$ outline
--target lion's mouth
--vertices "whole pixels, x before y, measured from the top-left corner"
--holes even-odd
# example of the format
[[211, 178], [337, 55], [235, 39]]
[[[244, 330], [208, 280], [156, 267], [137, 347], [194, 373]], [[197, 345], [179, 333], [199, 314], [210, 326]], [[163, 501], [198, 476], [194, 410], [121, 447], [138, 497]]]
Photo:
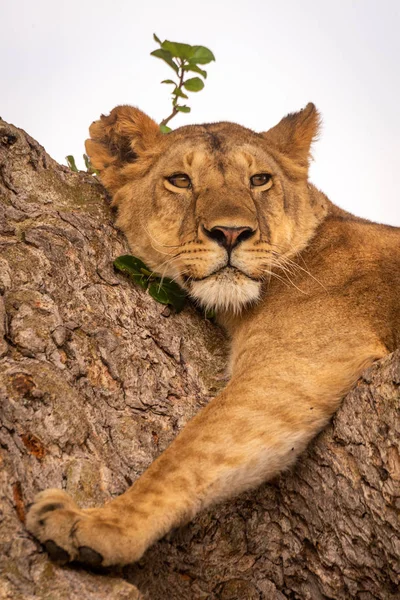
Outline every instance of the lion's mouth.
[[189, 277], [187, 281], [187, 288], [189, 293], [193, 298], [207, 309], [214, 310], [231, 311], [238, 314], [245, 306], [254, 303], [259, 299], [261, 291], [261, 282], [250, 277], [240, 269], [230, 266], [226, 266], [217, 270], [205, 277], [196, 280]]
[[238, 279], [244, 277], [253, 281], [260, 282], [260, 279], [255, 277], [250, 276], [249, 274], [238, 268], [229, 264], [224, 266], [217, 269], [211, 273], [203, 277], [192, 277], [188, 275], [184, 275], [182, 276], [185, 282], [199, 282], [213, 279], [214, 280], [222, 283], [223, 282], [229, 283], [230, 282], [234, 282]]

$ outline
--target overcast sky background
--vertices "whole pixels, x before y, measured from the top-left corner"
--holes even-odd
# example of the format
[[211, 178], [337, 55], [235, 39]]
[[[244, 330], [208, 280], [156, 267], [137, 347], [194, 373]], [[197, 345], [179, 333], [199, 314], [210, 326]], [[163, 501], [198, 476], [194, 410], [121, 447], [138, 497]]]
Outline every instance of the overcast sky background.
[[157, 47], [151, 36], [155, 31], [160, 38], [208, 46], [218, 59], [206, 67], [209, 74], [204, 91], [190, 95], [191, 114], [178, 116], [170, 123], [174, 128], [183, 124], [231, 120], [258, 131], [267, 130], [286, 114], [300, 109], [312, 100], [323, 114], [323, 131], [314, 151], [311, 179], [332, 201], [356, 214], [381, 222], [400, 225], [399, 167], [400, 159], [400, 0], [201, 0], [140, 0], [87, 1], [83, 0], [0, 0], [0, 20], [3, 28], [0, 39], [1, 73], [0, 116], [25, 130], [42, 144], [53, 158], [64, 164], [67, 153], [81, 157], [89, 123], [119, 104], [134, 104], [159, 121], [170, 113], [169, 87], [159, 84], [173, 73], [162, 61], [148, 55]]

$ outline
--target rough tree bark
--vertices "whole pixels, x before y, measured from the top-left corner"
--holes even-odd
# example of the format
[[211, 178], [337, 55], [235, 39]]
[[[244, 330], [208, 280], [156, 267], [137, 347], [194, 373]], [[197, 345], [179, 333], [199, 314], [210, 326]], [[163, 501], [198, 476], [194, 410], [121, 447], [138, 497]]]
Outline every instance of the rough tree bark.
[[95, 574], [80, 568], [54, 566], [23, 527], [24, 507], [40, 489], [63, 486], [83, 507], [98, 504], [123, 491], [173, 439], [178, 431], [224, 384], [225, 341], [221, 332], [190, 307], [177, 316], [112, 271], [112, 259], [128, 251], [125, 240], [115, 228], [105, 193], [93, 177], [57, 165], [31, 137], [0, 119], [0, 553], [0, 599], [56, 599], [244, 600], [323, 599], [398, 600], [400, 572], [400, 466], [399, 451], [400, 355], [399, 351], [370, 368], [345, 400], [330, 426], [314, 441], [292, 471], [257, 490], [200, 515], [194, 522], [154, 545], [137, 565]]

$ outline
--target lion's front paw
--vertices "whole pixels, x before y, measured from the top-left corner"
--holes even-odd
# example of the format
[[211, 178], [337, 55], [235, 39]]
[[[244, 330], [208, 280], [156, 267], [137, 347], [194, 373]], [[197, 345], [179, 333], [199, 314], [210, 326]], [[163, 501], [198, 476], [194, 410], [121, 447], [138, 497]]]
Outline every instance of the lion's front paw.
[[105, 509], [80, 509], [66, 492], [58, 489], [50, 489], [38, 494], [28, 512], [26, 522], [27, 529], [43, 544], [51, 559], [62, 564], [71, 561], [78, 561], [94, 567], [128, 563], [138, 559], [142, 553], [135, 548], [135, 539], [129, 535], [129, 527], [123, 527], [118, 518], [107, 513]]

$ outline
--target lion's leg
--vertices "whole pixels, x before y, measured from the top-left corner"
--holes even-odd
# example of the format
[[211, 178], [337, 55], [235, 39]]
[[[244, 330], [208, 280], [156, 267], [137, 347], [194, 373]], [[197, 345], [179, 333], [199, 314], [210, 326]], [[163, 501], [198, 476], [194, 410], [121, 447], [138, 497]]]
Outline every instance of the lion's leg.
[[161, 537], [172, 528], [192, 518], [201, 508], [261, 483], [292, 463], [308, 442], [325, 423], [334, 409], [320, 408], [315, 401], [310, 411], [310, 401], [297, 393], [296, 397], [288, 398], [277, 382], [271, 382], [271, 393], [253, 390], [232, 382], [222, 394], [215, 399], [192, 420], [171, 445], [150, 467], [128, 491], [102, 508], [81, 510], [66, 493], [60, 490], [48, 490], [38, 495], [27, 516], [27, 527], [45, 546], [51, 557], [62, 562], [75, 560], [94, 565], [126, 564], [139, 559], [149, 545]]
[[[308, 359], [292, 357], [289, 373], [282, 370], [281, 377], [263, 374], [259, 366], [246, 368], [246, 377], [235, 375], [224, 391], [197, 415], [185, 428], [171, 445], [134, 484], [128, 491], [101, 508], [81, 510], [66, 493], [60, 490], [48, 490], [38, 495], [27, 516], [27, 527], [44, 545], [53, 558], [62, 562], [75, 560], [94, 565], [126, 564], [138, 560], [149, 546], [172, 528], [190, 520], [201, 509], [266, 481], [290, 465], [336, 410], [343, 395], [354, 384], [364, 368], [386, 353], [385, 348], [373, 342], [357, 350], [356, 357], [352, 348], [336, 353], [339, 360], [332, 362], [332, 344], [326, 344], [326, 349]], [[277, 373], [282, 360], [270, 353], [268, 373]]]

